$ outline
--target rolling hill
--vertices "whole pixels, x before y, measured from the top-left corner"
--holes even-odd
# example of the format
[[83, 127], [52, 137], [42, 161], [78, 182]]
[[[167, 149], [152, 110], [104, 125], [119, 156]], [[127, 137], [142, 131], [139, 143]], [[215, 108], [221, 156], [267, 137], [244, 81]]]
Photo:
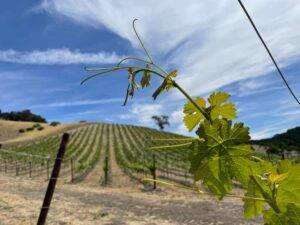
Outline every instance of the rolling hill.
[[[51, 135], [53, 135], [59, 132], [80, 126], [83, 124], [63, 124], [53, 127], [46, 123], [26, 122], [15, 121], [3, 120], [0, 119], [0, 143], [4, 144], [4, 145], [22, 142], [31, 141]], [[41, 130], [35, 129], [31, 130], [34, 126], [38, 126], [37, 125], [44, 128]], [[21, 129], [24, 132], [20, 132]], [[26, 131], [28, 129], [31, 131]]]
[[300, 127], [297, 127], [290, 129], [283, 133], [274, 135], [272, 138], [257, 140], [251, 142], [254, 144], [265, 146], [274, 151], [274, 153], [282, 151], [280, 150], [289, 151], [296, 151], [300, 153]]

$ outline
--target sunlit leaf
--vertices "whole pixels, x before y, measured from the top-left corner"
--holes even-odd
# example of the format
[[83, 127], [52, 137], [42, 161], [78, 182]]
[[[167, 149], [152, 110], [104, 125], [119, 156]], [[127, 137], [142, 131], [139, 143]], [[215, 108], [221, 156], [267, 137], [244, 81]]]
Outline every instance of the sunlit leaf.
[[286, 178], [280, 184], [278, 188], [277, 195], [277, 199], [278, 205], [283, 211], [288, 202], [289, 203], [293, 203], [299, 207], [300, 207], [300, 164], [295, 164], [289, 171]]
[[[249, 157], [252, 153], [252, 149], [248, 143], [250, 138], [248, 128], [244, 127], [242, 123], [236, 123], [233, 127], [231, 121], [221, 120], [216, 120], [211, 123], [207, 122], [207, 121], [201, 124], [197, 132], [199, 138], [204, 139], [204, 142], [194, 144], [191, 148], [189, 159], [191, 163], [190, 171], [194, 176], [195, 181], [202, 180], [212, 192], [221, 198], [227, 194], [231, 189], [231, 177], [235, 177], [239, 181], [245, 185], [249, 179], [249, 175], [251, 172], [251, 163], [249, 162]], [[189, 110], [188, 106], [185, 110]]]
[[279, 213], [275, 213], [273, 209], [266, 210], [263, 212], [264, 216], [264, 220], [266, 225], [299, 225], [300, 223], [300, 208], [294, 204], [292, 203], [288, 203], [285, 210]]
[[253, 181], [249, 181], [249, 182], [246, 194], [245, 195], [246, 198], [244, 200], [244, 217], [248, 219], [253, 218], [261, 214], [264, 209], [265, 202], [253, 199], [256, 198], [262, 198], [262, 195], [255, 184], [254, 185]]
[[[203, 121], [205, 117], [203, 116], [192, 102], [189, 102], [184, 105], [183, 112], [185, 114], [183, 120], [185, 125], [189, 131], [193, 130], [194, 129], [196, 125], [198, 125]], [[204, 99], [202, 98], [197, 98], [194, 100], [197, 105], [203, 108], [206, 106], [206, 103]]]
[[269, 182], [272, 184], [276, 184], [280, 183], [287, 178], [288, 174], [288, 173], [279, 174], [273, 173], [271, 173], [268, 177]]
[[219, 199], [222, 199], [225, 195], [227, 193], [231, 190], [232, 186], [231, 178], [230, 177], [226, 160], [224, 158], [214, 157], [209, 160], [204, 160], [206, 161], [202, 163], [200, 167], [198, 167], [194, 174], [195, 180], [197, 180], [202, 179], [204, 184], [208, 187], [210, 191], [216, 195]]
[[236, 109], [233, 103], [231, 103], [227, 102], [230, 96], [230, 95], [224, 92], [218, 92], [210, 95], [209, 99], [208, 97], [208, 102], [210, 103], [211, 107], [211, 113], [210, 115], [213, 120], [219, 118], [229, 119], [233, 119], [236, 118]]
[[277, 172], [280, 174], [289, 172], [293, 167], [293, 162], [290, 160], [282, 160], [278, 163], [277, 168]]

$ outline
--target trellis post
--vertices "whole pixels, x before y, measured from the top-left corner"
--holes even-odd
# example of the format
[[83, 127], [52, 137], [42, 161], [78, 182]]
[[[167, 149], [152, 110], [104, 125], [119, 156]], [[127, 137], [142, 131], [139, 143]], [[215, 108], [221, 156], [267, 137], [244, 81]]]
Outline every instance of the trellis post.
[[29, 178], [33, 177], [32, 176], [32, 163], [30, 159], [29, 164]]
[[68, 133], [64, 133], [62, 139], [59, 150], [58, 151], [54, 166], [52, 172], [51, 177], [49, 181], [47, 189], [43, 203], [38, 220], [37, 225], [44, 225], [46, 221], [47, 216], [50, 206], [53, 195], [58, 177], [60, 171], [61, 165], [64, 155], [67, 145], [69, 139], [69, 135]]
[[70, 161], [71, 165], [71, 183], [74, 183], [74, 159], [72, 156]]
[[154, 152], [153, 154], [153, 165], [152, 169], [153, 181], [154, 179], [153, 184], [153, 189], [156, 189], [157, 186], [156, 181], [156, 156]]

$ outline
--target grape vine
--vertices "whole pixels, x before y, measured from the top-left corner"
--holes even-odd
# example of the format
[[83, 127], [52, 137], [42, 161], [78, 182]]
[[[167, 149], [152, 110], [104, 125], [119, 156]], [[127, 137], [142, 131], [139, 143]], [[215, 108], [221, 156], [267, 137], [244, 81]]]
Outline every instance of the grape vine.
[[[189, 142], [184, 144], [189, 154], [190, 172], [193, 176], [195, 182], [202, 180], [204, 184], [210, 191], [209, 193], [203, 192], [197, 185], [192, 189], [200, 193], [212, 194], [220, 200], [227, 196], [242, 198], [244, 202], [244, 214], [246, 218], [252, 218], [263, 214], [265, 224], [272, 225], [283, 224], [281, 225], [300, 224], [300, 165], [284, 160], [277, 163], [272, 163], [254, 156], [252, 147], [249, 143], [250, 139], [249, 130], [243, 123], [235, 123], [234, 120], [237, 116], [235, 104], [229, 102], [230, 94], [223, 92], [215, 92], [210, 95], [206, 101], [204, 98], [192, 98], [175, 80], [179, 71], [175, 70], [168, 72], [155, 63], [153, 59], [143, 43], [135, 27], [136, 18], [133, 22], [133, 29], [147, 58], [131, 57], [124, 58], [116, 66], [108, 68], [92, 69], [86, 68], [86, 71], [93, 73], [81, 82], [82, 84], [91, 79], [100, 75], [117, 71], [128, 71], [128, 85], [124, 105], [127, 103], [128, 97], [133, 97], [136, 91], [139, 87], [144, 88], [150, 86], [152, 76], [157, 76], [163, 79], [162, 83], [154, 92], [152, 96], [155, 100], [162, 93], [171, 89], [176, 89], [187, 98], [187, 102], [183, 108], [184, 115], [183, 122], [189, 131], [196, 130], [197, 138], [191, 138]], [[233, 186], [233, 182], [239, 182], [246, 191], [244, 196], [237, 196], [231, 193]], [[136, 78], [141, 74], [142, 76], [141, 81], [137, 83]], [[124, 65], [128, 61], [133, 63]]]

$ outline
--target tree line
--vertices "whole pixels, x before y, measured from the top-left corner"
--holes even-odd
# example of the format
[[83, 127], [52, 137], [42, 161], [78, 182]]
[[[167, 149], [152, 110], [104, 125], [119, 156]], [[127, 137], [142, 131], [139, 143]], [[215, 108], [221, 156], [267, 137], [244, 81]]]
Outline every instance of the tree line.
[[29, 110], [27, 110], [29, 109], [20, 111], [2, 112], [0, 109], [0, 119], [15, 121], [21, 121], [32, 122], [47, 123], [46, 119], [39, 115], [33, 113]]
[[277, 154], [281, 153], [283, 151], [300, 151], [300, 127], [296, 127], [288, 130], [284, 133], [274, 135], [272, 138], [265, 139], [252, 141], [253, 144], [258, 144], [263, 145], [269, 147], [269, 149], [270, 153]]

